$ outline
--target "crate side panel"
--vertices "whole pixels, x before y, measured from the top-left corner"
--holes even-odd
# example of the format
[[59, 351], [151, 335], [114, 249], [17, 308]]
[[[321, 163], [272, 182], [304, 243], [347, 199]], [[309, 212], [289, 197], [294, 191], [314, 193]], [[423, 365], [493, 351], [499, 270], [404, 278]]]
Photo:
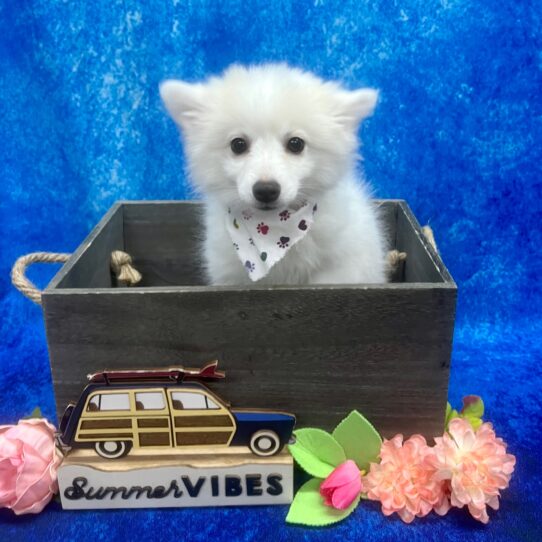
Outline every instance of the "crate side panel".
[[444, 278], [429, 253], [422, 239], [423, 234], [413, 216], [406, 205], [398, 207], [397, 224], [397, 237], [396, 239], [397, 249], [402, 252], [406, 252], [407, 256], [404, 268], [404, 282], [444, 282]]
[[180, 363], [196, 366], [218, 356], [227, 374], [226, 381], [214, 386], [215, 391], [236, 406], [286, 409], [296, 413], [300, 425], [313, 425], [330, 429], [353, 408], [359, 408], [387, 437], [397, 432], [438, 434], [442, 429], [446, 401], [456, 290], [440, 289], [384, 290], [257, 291], [178, 293], [77, 294], [49, 295], [45, 308], [55, 391], [59, 413], [69, 401], [77, 398], [83, 387], [87, 373], [108, 368], [152, 367]]
[[127, 252], [133, 257], [135, 266], [142, 273], [143, 279], [139, 286], [204, 285], [205, 281], [200, 253], [200, 248], [203, 242], [202, 215], [202, 204], [195, 202], [164, 202], [150, 203], [129, 203], [124, 206], [124, 235]]
[[[131, 203], [123, 204], [124, 214], [124, 241], [127, 251], [133, 258], [135, 267], [142, 273], [143, 278], [139, 286], [159, 286], [202, 285], [206, 284], [201, 253], [204, 238], [203, 219], [203, 204], [198, 202], [163, 202]], [[390, 250], [395, 247], [397, 209], [398, 205], [397, 201], [377, 200], [375, 202]]]
[[110, 267], [111, 253], [115, 250], [124, 250], [122, 206], [118, 206], [108, 213], [76, 251], [76, 259], [54, 286], [54, 288], [107, 288], [112, 287], [112, 277]]

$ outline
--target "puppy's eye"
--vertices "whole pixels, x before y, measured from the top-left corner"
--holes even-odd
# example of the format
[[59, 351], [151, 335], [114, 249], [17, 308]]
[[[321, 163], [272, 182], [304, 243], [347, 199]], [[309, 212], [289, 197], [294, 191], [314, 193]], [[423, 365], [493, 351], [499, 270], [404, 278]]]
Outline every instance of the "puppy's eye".
[[298, 137], [293, 137], [288, 140], [286, 147], [291, 153], [298, 154], [302, 152], [304, 148], [305, 144], [304, 140]]
[[246, 140], [242, 138], [235, 138], [231, 141], [230, 146], [233, 153], [239, 155], [245, 153], [248, 149], [248, 144]]

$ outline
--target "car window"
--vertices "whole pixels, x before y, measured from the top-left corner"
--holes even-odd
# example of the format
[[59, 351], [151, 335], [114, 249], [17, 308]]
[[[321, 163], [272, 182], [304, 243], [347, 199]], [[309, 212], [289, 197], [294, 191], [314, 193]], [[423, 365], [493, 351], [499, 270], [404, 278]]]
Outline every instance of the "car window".
[[165, 402], [163, 393], [155, 391], [153, 392], [137, 392], [135, 395], [136, 410], [163, 410], [165, 407]]
[[196, 410], [219, 409], [220, 407], [212, 400], [205, 395], [201, 393], [178, 391], [172, 393], [172, 405], [175, 410]]
[[206, 397], [207, 402], [209, 410], [210, 409], [218, 409], [221, 407], [215, 403], [210, 397]]
[[87, 411], [93, 412], [96, 411], [107, 411], [130, 410], [129, 393], [105, 393], [103, 394], [95, 394], [90, 400], [87, 407]]

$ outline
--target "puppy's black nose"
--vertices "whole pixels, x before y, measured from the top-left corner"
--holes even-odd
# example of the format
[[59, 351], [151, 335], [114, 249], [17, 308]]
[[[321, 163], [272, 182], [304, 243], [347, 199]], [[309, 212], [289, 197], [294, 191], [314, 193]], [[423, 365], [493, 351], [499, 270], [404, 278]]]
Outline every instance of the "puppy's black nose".
[[257, 201], [264, 203], [271, 203], [277, 200], [280, 194], [281, 188], [278, 182], [274, 180], [262, 181], [264, 180], [258, 180], [253, 186], [253, 194]]

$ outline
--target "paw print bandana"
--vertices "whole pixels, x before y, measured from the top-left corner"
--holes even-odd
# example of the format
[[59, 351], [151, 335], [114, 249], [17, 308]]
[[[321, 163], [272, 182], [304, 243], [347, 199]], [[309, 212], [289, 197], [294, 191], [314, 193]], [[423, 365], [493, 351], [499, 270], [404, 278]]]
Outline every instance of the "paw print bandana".
[[226, 217], [226, 226], [232, 240], [233, 246], [251, 280], [256, 281], [266, 276], [274, 265], [283, 258], [287, 251], [306, 235], [312, 224], [317, 210], [317, 204], [306, 202], [298, 209], [287, 209], [259, 210], [250, 208], [229, 208]]

